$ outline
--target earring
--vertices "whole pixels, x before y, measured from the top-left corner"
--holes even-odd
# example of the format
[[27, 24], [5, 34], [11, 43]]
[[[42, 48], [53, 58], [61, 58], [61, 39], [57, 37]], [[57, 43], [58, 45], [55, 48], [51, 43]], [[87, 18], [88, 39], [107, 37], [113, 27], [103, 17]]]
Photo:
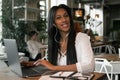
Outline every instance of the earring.
[[57, 27], [55, 26], [57, 25], [53, 24], [54, 27]]

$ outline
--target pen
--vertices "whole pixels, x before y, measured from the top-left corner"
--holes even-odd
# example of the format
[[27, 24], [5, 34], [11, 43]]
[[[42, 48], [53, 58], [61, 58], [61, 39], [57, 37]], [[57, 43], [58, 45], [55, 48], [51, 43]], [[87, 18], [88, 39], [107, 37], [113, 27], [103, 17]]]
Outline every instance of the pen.
[[42, 60], [48, 60], [47, 57], [47, 55], [43, 57]]

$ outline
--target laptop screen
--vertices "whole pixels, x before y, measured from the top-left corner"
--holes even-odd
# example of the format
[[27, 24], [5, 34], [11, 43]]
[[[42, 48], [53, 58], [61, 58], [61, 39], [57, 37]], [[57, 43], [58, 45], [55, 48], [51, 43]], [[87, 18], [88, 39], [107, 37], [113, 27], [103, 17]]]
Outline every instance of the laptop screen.
[[17, 74], [21, 76], [22, 76], [21, 66], [19, 60], [18, 50], [17, 46], [16, 41], [15, 39], [4, 39], [5, 49], [5, 50], [7, 54], [7, 56], [8, 64], [11, 70]]

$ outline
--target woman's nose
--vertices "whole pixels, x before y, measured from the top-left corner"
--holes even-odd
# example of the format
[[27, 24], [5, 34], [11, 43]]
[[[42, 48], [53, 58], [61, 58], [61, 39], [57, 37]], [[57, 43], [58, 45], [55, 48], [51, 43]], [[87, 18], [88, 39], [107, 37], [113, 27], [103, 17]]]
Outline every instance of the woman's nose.
[[63, 16], [62, 21], [66, 21], [66, 18], [64, 17]]

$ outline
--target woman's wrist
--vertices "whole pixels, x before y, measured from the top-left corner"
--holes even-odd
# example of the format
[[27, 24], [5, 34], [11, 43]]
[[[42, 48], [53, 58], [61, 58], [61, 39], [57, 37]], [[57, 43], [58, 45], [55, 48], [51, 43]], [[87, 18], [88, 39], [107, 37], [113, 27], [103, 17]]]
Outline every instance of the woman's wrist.
[[55, 71], [57, 70], [57, 66], [53, 65], [51, 65], [50, 70]]
[[51, 70], [55, 71], [59, 71], [63, 69], [61, 69], [62, 67], [61, 66], [53, 65], [52, 64]]

